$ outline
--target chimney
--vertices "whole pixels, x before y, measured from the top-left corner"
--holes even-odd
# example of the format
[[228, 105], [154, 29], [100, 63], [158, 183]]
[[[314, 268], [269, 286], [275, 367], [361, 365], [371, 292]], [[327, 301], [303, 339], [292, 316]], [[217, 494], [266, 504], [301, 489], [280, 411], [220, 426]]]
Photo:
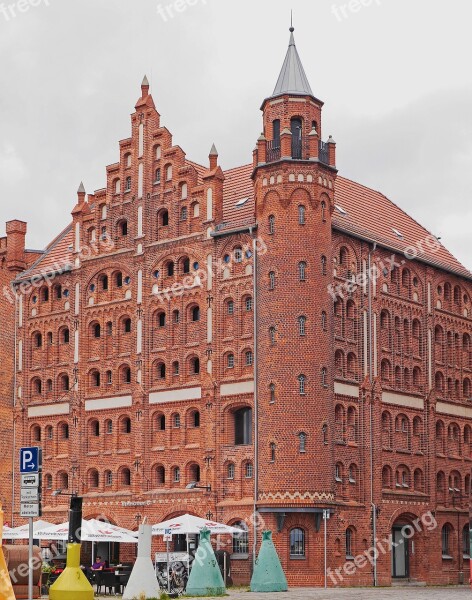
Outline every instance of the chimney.
[[27, 230], [27, 223], [17, 220], [6, 222], [7, 244], [7, 268], [11, 271], [16, 272], [20, 272], [26, 269], [25, 246], [25, 238]]

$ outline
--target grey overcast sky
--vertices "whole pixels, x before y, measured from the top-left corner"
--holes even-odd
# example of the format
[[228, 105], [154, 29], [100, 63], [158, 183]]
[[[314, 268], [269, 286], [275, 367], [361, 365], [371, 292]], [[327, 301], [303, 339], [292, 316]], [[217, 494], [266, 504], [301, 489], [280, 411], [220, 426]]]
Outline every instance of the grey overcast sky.
[[68, 223], [81, 179], [89, 193], [105, 185], [105, 166], [118, 160], [118, 140], [130, 136], [129, 116], [138, 97], [143, 74], [149, 75], [152, 93], [163, 121], [190, 159], [205, 163], [212, 141], [216, 143], [224, 169], [250, 162], [254, 145], [261, 130], [260, 102], [272, 92], [288, 46], [291, 7], [298, 49], [315, 95], [325, 101], [323, 134], [332, 134], [338, 144], [338, 165], [341, 174], [380, 190], [431, 231], [471, 270], [472, 266], [471, 228], [472, 220], [472, 104], [471, 34], [472, 2], [466, 0], [224, 0], [6, 0], [0, 9], [0, 221], [18, 218], [29, 221], [28, 247], [42, 248]]

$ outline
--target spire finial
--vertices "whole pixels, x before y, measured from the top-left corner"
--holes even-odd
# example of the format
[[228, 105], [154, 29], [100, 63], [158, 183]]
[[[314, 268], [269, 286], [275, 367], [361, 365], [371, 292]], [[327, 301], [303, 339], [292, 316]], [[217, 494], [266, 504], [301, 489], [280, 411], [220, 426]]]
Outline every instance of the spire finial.
[[295, 29], [293, 26], [293, 10], [291, 10], [291, 21], [290, 32], [293, 33]]
[[150, 87], [148, 79], [146, 75], [144, 77], [141, 85], [142, 95], [143, 98], [147, 97], [149, 94], [149, 87]]

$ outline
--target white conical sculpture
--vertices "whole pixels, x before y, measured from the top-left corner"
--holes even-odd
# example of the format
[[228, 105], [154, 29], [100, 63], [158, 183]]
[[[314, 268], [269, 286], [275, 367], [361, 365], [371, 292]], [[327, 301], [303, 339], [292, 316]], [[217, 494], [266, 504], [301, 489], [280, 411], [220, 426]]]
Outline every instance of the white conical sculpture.
[[160, 590], [157, 578], [151, 557], [152, 525], [141, 525], [138, 534], [138, 555], [127, 585], [123, 595], [123, 600], [130, 600], [144, 596], [146, 598], [155, 598], [159, 597]]

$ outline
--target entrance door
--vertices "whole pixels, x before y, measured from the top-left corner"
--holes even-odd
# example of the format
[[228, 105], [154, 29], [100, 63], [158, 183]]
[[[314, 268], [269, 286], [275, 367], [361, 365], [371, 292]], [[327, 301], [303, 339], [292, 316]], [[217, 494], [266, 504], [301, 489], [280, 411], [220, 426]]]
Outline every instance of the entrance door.
[[402, 526], [392, 528], [392, 578], [409, 578], [409, 541], [402, 534]]

